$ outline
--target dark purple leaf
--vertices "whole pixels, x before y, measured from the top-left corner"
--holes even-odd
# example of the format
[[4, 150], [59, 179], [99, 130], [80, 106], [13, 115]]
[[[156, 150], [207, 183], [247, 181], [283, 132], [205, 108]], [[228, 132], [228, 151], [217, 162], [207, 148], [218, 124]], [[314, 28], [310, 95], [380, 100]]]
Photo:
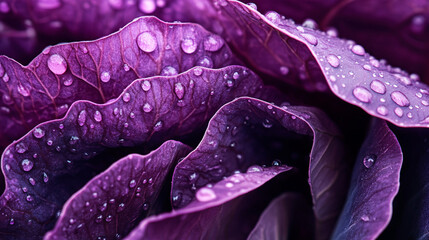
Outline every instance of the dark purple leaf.
[[[292, 178], [294, 170], [290, 171], [292, 168], [284, 166], [275, 166], [266, 168], [262, 171], [249, 173], [238, 173], [216, 183], [211, 188], [205, 187], [199, 190], [198, 196], [200, 200], [195, 200], [184, 208], [168, 213], [166, 213], [144, 219], [125, 239], [127, 240], [148, 239], [186, 239], [190, 240], [205, 239], [245, 239], [246, 235], [251, 231], [251, 227], [257, 222], [257, 216], [262, 212], [264, 207], [268, 205], [270, 197], [282, 190], [277, 187], [282, 183], [284, 190], [288, 188], [285, 184], [285, 180], [296, 183], [296, 179]], [[282, 181], [274, 181], [281, 177], [288, 177]], [[268, 182], [268, 181], [279, 174], [281, 175]], [[289, 170], [289, 173], [280, 174]]]
[[[260, 12], [264, 13], [271, 10], [274, 10], [283, 15], [296, 21], [303, 22], [307, 19], [313, 19], [317, 22], [311, 21], [306, 21], [307, 26], [315, 23], [323, 30], [329, 30], [331, 34], [337, 32], [331, 28], [336, 26], [340, 36], [347, 38], [352, 39], [361, 44], [377, 57], [387, 59], [391, 64], [408, 70], [420, 74], [424, 82], [429, 83], [429, 77], [427, 69], [429, 50], [429, 27], [428, 23], [429, 17], [427, 9], [428, 5], [427, 1], [417, 0], [410, 0], [406, 1], [394, 0], [377, 1], [367, 0], [353, 1], [301, 0], [293, 1], [271, 0], [257, 0], [252, 2], [256, 3]], [[406, 61], [403, 60], [406, 55]]]
[[420, 240], [427, 239], [429, 235], [429, 175], [427, 174], [429, 170], [429, 150], [429, 143], [428, 139], [429, 133], [428, 129], [408, 129], [394, 128], [393, 130], [399, 141], [404, 155], [404, 160], [401, 171], [399, 192], [394, 201], [393, 216], [392, 220], [379, 239], [418, 239]]
[[[189, 133], [203, 126], [219, 107], [238, 96], [249, 95], [259, 96], [262, 86], [260, 79], [246, 68], [238, 66], [232, 66], [216, 70], [197, 67], [179, 75], [168, 77], [156, 77], [134, 81], [117, 100], [101, 105], [85, 101], [75, 102], [63, 119], [49, 121], [39, 125], [18, 141], [8, 147], [2, 157], [2, 166], [6, 179], [6, 189], [0, 200], [0, 226], [2, 235], [10, 237], [19, 234], [16, 238], [24, 239], [29, 236], [39, 236], [50, 227], [55, 219], [55, 214], [72, 193], [81, 187], [91, 175], [87, 172], [92, 170], [94, 166], [86, 166], [99, 160], [97, 155], [112, 148], [140, 145], [149, 141], [151, 145], [159, 144], [168, 139]], [[10, 219], [14, 219], [14, 224], [9, 225]], [[106, 158], [111, 156], [107, 153]]]
[[[26, 67], [4, 56], [0, 56], [0, 85], [0, 93], [2, 100], [0, 104], [0, 120], [3, 124], [0, 141], [1, 146], [5, 146], [22, 135], [36, 125], [44, 121], [62, 117], [73, 102], [83, 99], [99, 103], [104, 103], [116, 97], [135, 79], [160, 75], [175, 75], [198, 65], [211, 68], [217, 68], [229, 65], [233, 62], [232, 53], [219, 36], [211, 34], [197, 24], [165, 23], [154, 17], [144, 17], [136, 20], [126, 26], [118, 32], [95, 41], [63, 44], [47, 48]], [[210, 40], [210, 45], [205, 44]]]
[[162, 146], [145, 156], [136, 154], [129, 155], [118, 161], [101, 174], [95, 177], [80, 190], [71, 197], [65, 204], [54, 229], [45, 236], [44, 240], [53, 239], [95, 239], [98, 237], [104, 237], [110, 239], [122, 237], [127, 235], [141, 217], [146, 216], [156, 201], [167, 174], [177, 161], [179, 159], [189, 153], [191, 149], [179, 142], [173, 141], [167, 141]]
[[[284, 20], [277, 12], [269, 12], [264, 16], [251, 7], [236, 1], [221, 1], [221, 3], [211, 7], [219, 9], [212, 15], [201, 15], [194, 17], [210, 28], [214, 28], [213, 23], [215, 19], [228, 26], [235, 26], [222, 29], [225, 39], [230, 39], [232, 45], [255, 69], [289, 82], [301, 78], [298, 82], [291, 82], [292, 84], [301, 85], [308, 90], [324, 90], [327, 83], [334, 94], [345, 101], [364, 109], [369, 114], [389, 121], [399, 126], [414, 127], [429, 127], [429, 112], [419, 110], [426, 108], [429, 104], [429, 87], [419, 81], [417, 75], [411, 75], [397, 68], [392, 67], [366, 53], [363, 47], [351, 41], [344, 40], [317, 30], [297, 25], [290, 20]], [[282, 77], [281, 67], [287, 67], [287, 74]]]
[[309, 239], [314, 239], [314, 221], [311, 206], [306, 204], [306, 200], [302, 195], [291, 193], [286, 193], [273, 200], [270, 204], [264, 211], [255, 227], [247, 238], [249, 240], [292, 239], [298, 239], [302, 240]]
[[376, 239], [387, 226], [392, 216], [392, 202], [398, 191], [399, 187], [399, 176], [402, 163], [402, 151], [398, 141], [387, 125], [384, 121], [374, 119], [371, 128], [358, 156], [354, 168], [350, 187], [346, 203], [333, 235], [333, 239], [348, 239], [352, 238], [363, 239]]
[[[333, 229], [337, 218], [341, 211], [347, 185], [347, 162], [344, 156], [344, 147], [337, 130], [323, 112], [314, 108], [286, 106], [281, 108], [256, 99], [246, 98], [240, 98], [222, 107], [211, 120], [204, 138], [197, 149], [195, 150], [176, 166], [173, 178], [172, 198], [174, 207], [181, 208], [190, 203], [195, 197], [197, 190], [209, 184], [213, 184], [231, 175], [236, 171], [256, 171], [263, 166], [277, 165], [283, 163], [308, 170], [308, 176], [305, 172], [305, 178], [309, 177], [310, 190], [312, 194], [317, 231], [316, 235], [322, 239], [327, 238]], [[311, 136], [313, 136], [313, 144], [310, 155], [310, 161], [308, 158]]]

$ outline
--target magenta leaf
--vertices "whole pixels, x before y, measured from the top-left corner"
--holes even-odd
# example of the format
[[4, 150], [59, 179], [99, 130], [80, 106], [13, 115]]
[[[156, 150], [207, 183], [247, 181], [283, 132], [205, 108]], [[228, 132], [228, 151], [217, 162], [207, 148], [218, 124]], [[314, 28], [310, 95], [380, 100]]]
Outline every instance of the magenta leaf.
[[[165, 23], [154, 17], [143, 17], [132, 22], [119, 31], [111, 35], [92, 42], [81, 42], [64, 44], [48, 47], [26, 67], [4, 56], [0, 56], [0, 85], [0, 94], [3, 101], [0, 102], [0, 120], [4, 125], [0, 132], [0, 144], [4, 146], [15, 140], [39, 123], [49, 120], [62, 117], [74, 101], [81, 100], [88, 100], [98, 103], [104, 103], [116, 97], [135, 79], [160, 75], [170, 76], [178, 74], [198, 65], [211, 68], [217, 68], [229, 65], [233, 62], [232, 53], [220, 37], [212, 34], [195, 24]], [[211, 46], [204, 44], [210, 39]]]
[[[56, 213], [71, 194], [85, 184], [88, 179], [94, 175], [93, 168], [86, 165], [98, 162], [98, 164], [106, 163], [103, 158], [111, 158], [115, 151], [109, 153], [108, 149], [146, 144], [155, 145], [171, 138], [189, 133], [203, 126], [219, 107], [237, 97], [245, 95], [257, 96], [263, 87], [260, 79], [246, 68], [238, 66], [232, 66], [216, 70], [197, 67], [179, 75], [166, 77], [156, 77], [137, 80], [127, 87], [118, 99], [102, 105], [86, 101], [75, 102], [63, 119], [49, 121], [39, 125], [18, 141], [10, 145], [5, 151], [2, 157], [2, 167], [6, 180], [6, 189], [0, 200], [0, 222], [1, 234], [6, 237], [18, 234], [23, 238], [30, 236], [39, 236], [52, 226]], [[9, 225], [12, 218], [14, 223]]]
[[[256, 171], [263, 166], [277, 165], [282, 163], [304, 169], [305, 175], [309, 182], [316, 222], [317, 236], [323, 239], [329, 236], [335, 225], [336, 220], [341, 211], [348, 179], [347, 162], [344, 155], [344, 147], [337, 130], [323, 112], [314, 108], [286, 106], [281, 108], [260, 100], [249, 98], [239, 98], [221, 108], [211, 120], [205, 135], [198, 148], [177, 165], [173, 177], [172, 198], [174, 207], [183, 208], [193, 201], [198, 190], [209, 184], [213, 184], [237, 172]], [[309, 155], [310, 142], [313, 137], [313, 145]]]
[[285, 193], [273, 200], [261, 215], [258, 222], [255, 227], [249, 235], [247, 239], [249, 240], [274, 239], [314, 239], [314, 221], [311, 206], [306, 203], [306, 199], [302, 195], [294, 193]]
[[45, 236], [44, 240], [55, 239], [95, 239], [98, 237], [104, 237], [110, 239], [119, 238], [127, 235], [141, 217], [147, 215], [156, 201], [167, 174], [178, 159], [185, 156], [191, 149], [182, 143], [170, 140], [166, 142], [157, 149], [145, 156], [136, 154], [131, 154], [116, 162], [104, 172], [95, 177], [65, 203], [63, 209], [54, 229]]
[[376, 239], [386, 227], [392, 217], [393, 199], [399, 191], [399, 176], [402, 164], [402, 151], [398, 141], [395, 136], [384, 121], [374, 119], [368, 135], [360, 150], [354, 168], [346, 204], [343, 210], [332, 239], [347, 239], [351, 238], [366, 239]]

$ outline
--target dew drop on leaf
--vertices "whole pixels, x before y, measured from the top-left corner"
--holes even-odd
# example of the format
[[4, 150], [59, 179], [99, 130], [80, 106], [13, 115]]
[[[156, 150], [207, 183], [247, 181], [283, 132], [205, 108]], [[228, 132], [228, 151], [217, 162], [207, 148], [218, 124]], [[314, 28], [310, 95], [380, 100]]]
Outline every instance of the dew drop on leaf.
[[206, 187], [202, 187], [197, 191], [196, 196], [197, 200], [201, 202], [205, 202], [213, 200], [217, 197], [216, 196], [215, 192], [211, 189]]
[[67, 64], [65, 60], [61, 55], [57, 54], [54, 54], [49, 57], [47, 62], [49, 70], [55, 74], [60, 75], [64, 74], [67, 68]]
[[186, 38], [181, 41], [181, 48], [183, 51], [184, 52], [188, 54], [191, 54], [195, 52], [197, 48], [197, 44], [193, 38]]
[[25, 159], [21, 161], [21, 165], [23, 170], [27, 172], [31, 170], [33, 168], [34, 164], [33, 162], [28, 159]]
[[371, 154], [366, 156], [365, 156], [363, 160], [363, 163], [366, 168], [369, 168], [373, 166], [375, 162], [377, 157], [375, 155]]
[[356, 87], [353, 91], [353, 95], [360, 101], [365, 103], [369, 103], [371, 101], [372, 97], [372, 95], [366, 88], [362, 87]]
[[143, 51], [147, 53], [150, 53], [154, 51], [157, 47], [157, 41], [153, 33], [149, 32], [144, 32], [140, 34], [139, 34], [137, 38], [137, 44], [139, 48]]

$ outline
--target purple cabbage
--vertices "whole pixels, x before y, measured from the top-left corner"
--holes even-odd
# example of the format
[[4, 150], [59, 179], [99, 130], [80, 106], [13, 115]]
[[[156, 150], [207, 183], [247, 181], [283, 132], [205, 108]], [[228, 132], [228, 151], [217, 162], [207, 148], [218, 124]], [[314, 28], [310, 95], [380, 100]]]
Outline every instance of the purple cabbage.
[[427, 2], [422, 0], [392, 1], [257, 0], [252, 3], [230, 0], [116, 0], [82, 1], [40, 0], [36, 1], [0, 0], [0, 122], [4, 124], [0, 131], [1, 166], [4, 177], [0, 199], [0, 239], [378, 239], [426, 239], [429, 235], [429, 185], [427, 160], [429, 116], [429, 81], [427, 69], [429, 46], [429, 14]]

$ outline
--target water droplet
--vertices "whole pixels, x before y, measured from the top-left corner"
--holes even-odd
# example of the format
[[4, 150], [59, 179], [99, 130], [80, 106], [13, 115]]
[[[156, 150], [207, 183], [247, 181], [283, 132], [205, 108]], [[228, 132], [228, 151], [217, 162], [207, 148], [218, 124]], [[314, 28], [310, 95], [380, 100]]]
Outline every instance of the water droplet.
[[184, 96], [185, 90], [183, 85], [180, 82], [175, 84], [175, 90], [174, 88], [175, 93], [178, 98], [178, 99], [182, 99]]
[[108, 215], [105, 220], [105, 221], [109, 223], [110, 222], [112, 221], [113, 217], [110, 215]]
[[28, 149], [28, 148], [25, 144], [21, 142], [22, 143], [18, 143], [15, 147], [15, 150], [19, 153], [25, 153]]
[[109, 82], [111, 77], [109, 72], [105, 71], [103, 71], [100, 75], [100, 77], [101, 81], [105, 83]]
[[363, 215], [362, 217], [361, 215], [361, 220], [365, 222], [368, 222], [369, 221], [369, 217], [367, 215]]
[[195, 67], [193, 70], [194, 75], [197, 76], [201, 76], [201, 75], [203, 71], [204, 70], [200, 67]]
[[73, 84], [73, 78], [71, 77], [69, 77], [65, 79], [63, 83], [65, 87], [66, 86], [69, 86]]
[[306, 19], [302, 24], [302, 26], [308, 28], [312, 29], [316, 29], [318, 28], [318, 24], [312, 19]]
[[69, 221], [70, 224], [75, 224], [76, 223], [76, 219], [72, 218], [70, 218]]
[[216, 35], [210, 35], [204, 39], [204, 49], [207, 51], [214, 52], [219, 50], [224, 44], [224, 42], [220, 36]]
[[22, 159], [21, 165], [23, 170], [27, 172], [31, 170], [33, 168], [34, 164], [33, 162], [28, 159], [24, 159], [23, 161]]
[[7, 73], [5, 73], [2, 79], [4, 82], [8, 82], [10, 79]]
[[124, 64], [123, 67], [124, 71], [128, 72], [130, 69], [129, 65], [128, 64]]
[[265, 16], [269, 21], [275, 24], [281, 19], [281, 18], [280, 14], [274, 11], [270, 11], [266, 13]]
[[133, 178], [129, 183], [129, 187], [132, 188], [134, 188], [136, 185], [137, 184], [135, 180]]
[[211, 189], [206, 187], [202, 187], [197, 191], [196, 196], [197, 200], [201, 202], [205, 202], [213, 200], [217, 197], [216, 196], [215, 192]]
[[178, 74], [177, 70], [173, 67], [172, 66], [168, 66], [164, 68], [161, 73], [162, 76], [173, 76]]
[[78, 136], [71, 136], [69, 141], [70, 145], [74, 145], [76, 143], [78, 143], [76, 142], [80, 139], [79, 138]]
[[357, 55], [363, 56], [365, 53], [365, 49], [360, 45], [354, 45], [351, 49], [352, 52]]
[[37, 2], [37, 6], [42, 9], [49, 10], [55, 9], [59, 7], [61, 4], [59, 0], [38, 0]]
[[398, 91], [395, 91], [391, 93], [391, 99], [398, 105], [402, 107], [406, 107], [410, 105], [410, 103], [408, 99], [403, 93]]
[[94, 120], [98, 122], [101, 122], [102, 121], [102, 117], [101, 113], [97, 110], [96, 112], [95, 110], [94, 116]]
[[195, 43], [195, 39], [191, 38], [186, 38], [181, 41], [181, 48], [183, 51], [184, 52], [188, 54], [191, 54], [195, 52], [198, 46], [196, 42]]
[[160, 131], [163, 125], [162, 121], [159, 121], [154, 125], [153, 130], [156, 131]]
[[364, 157], [363, 162], [363, 163], [366, 168], [369, 168], [373, 166], [375, 162], [377, 157], [375, 155], [371, 154], [372, 155], [368, 155]]
[[122, 96], [123, 101], [127, 103], [128, 102], [130, 101], [130, 97], [131, 98], [129, 93], [127, 91], [125, 94], [124, 92], [123, 98]]
[[36, 183], [36, 182], [34, 178], [29, 178], [28, 180], [30, 184], [34, 186]]
[[247, 173], [262, 172], [263, 170], [263, 168], [261, 166], [257, 165], [253, 165], [251, 166], [247, 169]]
[[265, 119], [262, 124], [265, 128], [271, 128], [273, 125], [269, 119]]
[[244, 175], [239, 174], [239, 170], [238, 172], [230, 177], [229, 180], [233, 182], [234, 183], [239, 183], [245, 180], [246, 179], [242, 176]]
[[194, 172], [195, 173], [193, 173], [189, 176], [189, 180], [191, 181], [195, 181], [198, 177], [198, 174]]
[[12, 217], [9, 221], [9, 225], [14, 225], [15, 222], [13, 218]]
[[281, 161], [277, 159], [272, 162], [272, 166], [281, 166]]
[[257, 5], [254, 3], [251, 2], [247, 4], [249, 7], [255, 10], [257, 10]]
[[26, 199], [28, 202], [32, 202], [34, 200], [32, 196], [31, 195], [27, 195], [26, 198]]
[[388, 109], [384, 106], [379, 106], [376, 111], [381, 115], [386, 116], [388, 113]]
[[143, 210], [146, 211], [149, 209], [149, 204], [148, 203], [144, 203], [143, 206]]
[[19, 84], [17, 88], [17, 90], [19, 93], [20, 94], [25, 97], [29, 96], [30, 95], [30, 91], [27, 89], [21, 84]]
[[144, 112], [148, 113], [152, 111], [153, 108], [152, 107], [149, 103], [145, 103], [142, 108]]
[[49, 146], [52, 146], [53, 142], [53, 141], [49, 139], [47, 142], [48, 147]]
[[104, 216], [100, 215], [96, 217], [95, 222], [97, 223], [101, 223], [103, 218], [103, 217]]
[[48, 175], [44, 172], [43, 173], [43, 180], [46, 184], [49, 180], [49, 179]]
[[331, 37], [338, 37], [338, 32], [336, 28], [330, 27], [326, 32], [327, 35]]
[[156, 9], [156, 5], [154, 0], [140, 0], [139, 5], [139, 9], [144, 13], [149, 14], [153, 13]]
[[373, 80], [370, 85], [370, 88], [375, 92], [381, 94], [385, 94], [386, 90], [386, 87], [385, 86], [381, 81], [377, 80]]
[[106, 202], [102, 204], [99, 209], [101, 212], [105, 211], [107, 208], [107, 202]]
[[144, 91], [146, 92], [150, 90], [151, 88], [151, 84], [148, 80], [144, 80], [141, 85], [141, 86], [143, 90]]
[[55, 74], [60, 75], [64, 74], [67, 68], [67, 63], [63, 57], [61, 55], [57, 54], [54, 54], [49, 57], [47, 62], [48, 66], [49, 69]]
[[157, 41], [155, 36], [150, 32], [144, 32], [140, 34], [139, 34], [137, 38], [137, 43], [138, 45], [141, 50], [147, 53], [151, 53], [152, 52], [157, 48]]
[[328, 62], [331, 66], [336, 68], [337, 67], [341, 64], [340, 63], [339, 59], [336, 55], [330, 54], [326, 57], [326, 58]]
[[79, 126], [83, 126], [85, 124], [86, 120], [87, 113], [86, 110], [81, 110], [83, 111], [79, 111], [81, 112], [79, 113], [77, 121]]
[[124, 210], [125, 206], [125, 204], [123, 203], [121, 203], [118, 205], [117, 212], [120, 212]]
[[300, 35], [309, 43], [315, 46], [318, 44], [318, 40], [317, 39], [314, 35], [306, 33], [301, 33]]
[[210, 57], [205, 56], [201, 58], [197, 61], [197, 65], [200, 66], [210, 68], [214, 67], [213, 66], [213, 62]]
[[369, 103], [371, 101], [372, 97], [372, 95], [366, 88], [362, 87], [356, 87], [353, 91], [353, 95], [360, 101], [365, 103]]

